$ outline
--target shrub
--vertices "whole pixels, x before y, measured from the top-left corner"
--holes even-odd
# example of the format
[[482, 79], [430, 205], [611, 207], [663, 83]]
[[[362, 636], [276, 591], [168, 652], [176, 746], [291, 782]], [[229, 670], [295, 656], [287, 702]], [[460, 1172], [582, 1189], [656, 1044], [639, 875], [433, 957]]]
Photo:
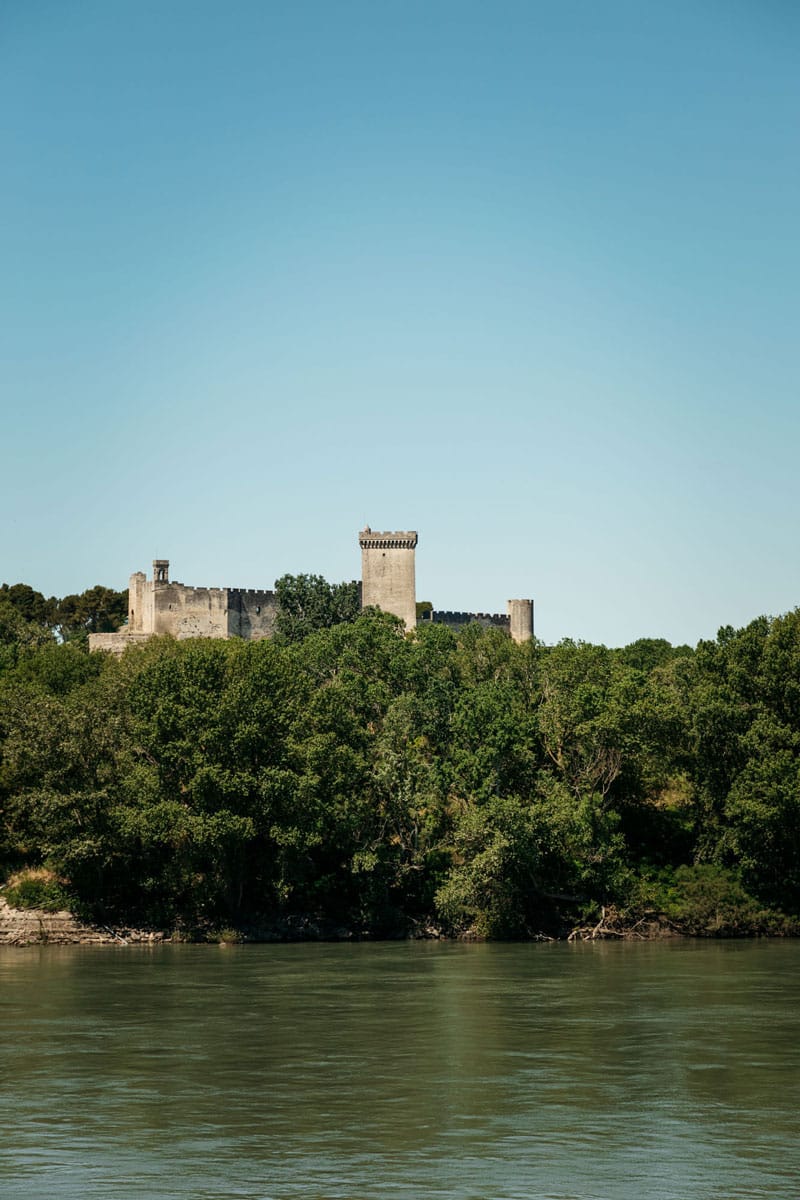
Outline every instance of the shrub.
[[9, 877], [4, 890], [7, 902], [10, 906], [24, 909], [37, 908], [50, 912], [69, 909], [73, 906], [73, 898], [66, 889], [64, 881], [46, 867], [22, 869]]
[[644, 881], [639, 898], [640, 902], [647, 898], [649, 905], [661, 912], [682, 932], [696, 936], [726, 937], [759, 934], [787, 935], [798, 933], [798, 923], [779, 910], [766, 907], [748, 892], [735, 871], [710, 864], [682, 866], [673, 871], [666, 870]]

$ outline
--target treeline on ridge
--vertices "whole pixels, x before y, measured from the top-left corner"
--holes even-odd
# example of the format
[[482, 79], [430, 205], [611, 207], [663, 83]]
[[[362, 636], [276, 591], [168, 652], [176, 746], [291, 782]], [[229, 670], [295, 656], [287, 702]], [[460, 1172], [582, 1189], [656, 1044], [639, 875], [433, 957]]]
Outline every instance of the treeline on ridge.
[[6, 660], [16, 645], [28, 646], [45, 644], [57, 638], [61, 641], [87, 638], [90, 633], [113, 632], [127, 620], [128, 608], [128, 592], [115, 590], [97, 585], [79, 594], [47, 598], [29, 585], [21, 583], [10, 585], [3, 583], [0, 587], [0, 647], [7, 647], [4, 653]]
[[24, 584], [0, 589], [0, 863], [10, 899], [65, 902], [98, 920], [197, 931], [225, 926], [252, 930], [304, 921], [385, 937], [426, 929], [504, 938], [562, 934], [611, 911], [629, 927], [656, 915], [689, 934], [796, 933], [800, 930], [800, 611], [728, 629], [693, 649], [647, 639], [618, 650], [577, 642], [517, 645], [500, 632], [471, 626], [458, 635], [429, 623], [407, 637], [397, 619], [374, 611], [358, 614], [352, 597], [314, 577], [283, 580], [286, 621], [276, 638], [258, 642], [155, 639], [115, 656], [88, 653], [82, 636], [67, 637]]

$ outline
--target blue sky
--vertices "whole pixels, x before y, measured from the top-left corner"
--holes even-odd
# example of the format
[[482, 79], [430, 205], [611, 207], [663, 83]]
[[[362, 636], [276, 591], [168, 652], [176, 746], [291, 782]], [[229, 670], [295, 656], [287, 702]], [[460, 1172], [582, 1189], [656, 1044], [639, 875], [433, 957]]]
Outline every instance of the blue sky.
[[197, 585], [268, 586], [283, 572], [319, 572], [334, 581], [359, 575], [358, 528], [418, 528], [417, 594], [442, 608], [502, 611], [509, 596], [534, 596], [537, 634], [622, 644], [646, 635], [688, 642], [800, 604], [798, 214], [800, 210], [800, 7], [791, 0], [526, 3], [461, 0], [250, 2], [0, 0], [0, 501], [0, 577], [60, 595], [98, 583], [119, 587], [155, 557], [170, 557], [173, 577]]

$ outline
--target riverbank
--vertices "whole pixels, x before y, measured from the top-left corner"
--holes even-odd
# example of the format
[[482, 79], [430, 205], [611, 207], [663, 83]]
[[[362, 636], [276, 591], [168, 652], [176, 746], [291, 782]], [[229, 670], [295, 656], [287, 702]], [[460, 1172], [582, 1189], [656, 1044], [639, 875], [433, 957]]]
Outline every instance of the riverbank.
[[36, 908], [24, 909], [12, 908], [0, 897], [0, 945], [22, 946], [40, 944], [70, 945], [156, 943], [168, 940], [168, 936], [162, 932], [127, 928], [114, 928], [84, 923], [67, 910], [52, 912]]
[[[466, 930], [454, 936], [431, 924], [421, 925], [407, 931], [377, 935], [370, 930], [353, 928], [307, 916], [296, 916], [235, 928], [182, 929], [170, 931], [85, 923], [66, 909], [54, 912], [38, 908], [13, 908], [0, 896], [0, 945], [22, 946], [37, 945], [106, 945], [159, 944], [171, 942], [230, 944], [248, 943], [252, 944], [317, 942], [429, 940], [456, 941], [487, 941], [477, 930]], [[558, 942], [597, 941], [604, 940], [649, 941], [680, 938], [720, 939], [798, 936], [798, 929], [792, 924], [782, 927], [732, 925], [723, 920], [711, 920], [704, 926], [682, 926], [661, 913], [649, 912], [637, 920], [624, 919], [613, 907], [603, 909], [600, 921], [564, 929], [556, 935], [534, 933], [520, 940]]]
[[[162, 930], [137, 928], [124, 925], [111, 926], [81, 921], [76, 915], [66, 909], [51, 911], [41, 908], [14, 908], [0, 896], [0, 945], [18, 946], [41, 945], [105, 945], [152, 944], [172, 942], [217, 943], [256, 943], [316, 941], [325, 942], [370, 940], [370, 933], [306, 917], [289, 918], [239, 929], [234, 928]], [[436, 937], [440, 936], [437, 932], [424, 935]]]

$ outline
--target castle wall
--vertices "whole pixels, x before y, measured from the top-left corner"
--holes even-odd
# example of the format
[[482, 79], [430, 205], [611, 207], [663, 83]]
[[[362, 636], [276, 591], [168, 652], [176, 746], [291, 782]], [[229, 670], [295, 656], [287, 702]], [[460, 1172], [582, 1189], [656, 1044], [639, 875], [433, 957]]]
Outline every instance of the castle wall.
[[519, 643], [531, 640], [533, 636], [533, 601], [529, 599], [520, 599], [507, 601], [508, 614], [492, 614], [446, 611], [434, 611], [420, 618], [419, 624], [429, 621], [436, 624], [442, 624], [456, 631], [472, 624], [478, 624], [485, 628], [499, 628], [510, 635], [515, 642]]
[[100, 650], [119, 655], [130, 645], [145, 643], [152, 634], [145, 632], [129, 632], [126, 626], [120, 631], [115, 632], [93, 633], [89, 635], [89, 651], [95, 651]]
[[228, 634], [227, 589], [192, 587], [170, 582], [152, 584], [154, 612], [152, 632], [156, 634], [169, 634], [177, 638], [203, 637], [226, 638]]
[[415, 550], [417, 543], [417, 533], [412, 531], [394, 532], [374, 532], [367, 528], [359, 534], [359, 541], [362, 551], [362, 607], [374, 606], [398, 616], [405, 622], [406, 631], [416, 627]]
[[455, 631], [462, 629], [471, 624], [478, 624], [485, 628], [498, 628], [507, 633], [510, 631], [509, 616], [502, 614], [492, 614], [434, 610], [427, 616], [420, 619], [420, 624], [427, 622], [444, 625]]
[[275, 593], [270, 590], [238, 589], [228, 589], [228, 635], [240, 637], [247, 640], [257, 640], [271, 636], [274, 631], [278, 605]]

